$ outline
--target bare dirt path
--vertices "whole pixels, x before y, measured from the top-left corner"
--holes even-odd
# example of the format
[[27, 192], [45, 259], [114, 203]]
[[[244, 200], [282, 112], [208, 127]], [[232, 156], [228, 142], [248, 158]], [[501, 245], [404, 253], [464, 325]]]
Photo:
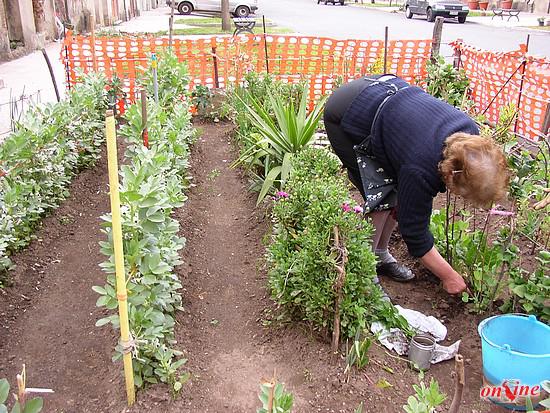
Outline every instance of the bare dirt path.
[[107, 328], [101, 329], [95, 327], [95, 322], [102, 314], [94, 305], [98, 295], [91, 290], [93, 285], [104, 285], [105, 276], [97, 265], [104, 259], [99, 252], [98, 241], [104, 238], [100, 231], [100, 216], [109, 210], [107, 167], [103, 158], [95, 168], [85, 171], [75, 178], [70, 188], [71, 196], [49, 217], [44, 220], [42, 229], [37, 232], [37, 239], [26, 249], [13, 257], [17, 266], [13, 274], [13, 286], [0, 290], [0, 377], [8, 378], [13, 388], [16, 376], [25, 362], [27, 370], [27, 386], [50, 388], [56, 392], [44, 398], [45, 412], [113, 412], [113, 405], [120, 405], [123, 395], [120, 389], [119, 369], [110, 361], [116, 339], [113, 332]]

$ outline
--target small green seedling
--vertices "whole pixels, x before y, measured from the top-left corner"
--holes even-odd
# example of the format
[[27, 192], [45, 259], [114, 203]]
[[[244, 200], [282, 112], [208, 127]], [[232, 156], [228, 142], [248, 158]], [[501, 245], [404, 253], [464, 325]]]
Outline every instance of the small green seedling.
[[269, 381], [263, 381], [260, 386], [261, 390], [259, 397], [262, 403], [262, 408], [258, 409], [256, 413], [290, 413], [293, 406], [293, 397], [292, 393], [284, 391], [284, 387], [282, 383], [277, 383], [275, 378]]
[[354, 365], [359, 371], [366, 366], [369, 362], [368, 352], [372, 344], [372, 341], [370, 337], [366, 337], [361, 339], [360, 331], [358, 331], [355, 336], [353, 344], [347, 355], [346, 360], [347, 364], [346, 366], [345, 373], [349, 372]]
[[440, 392], [439, 385], [432, 377], [429, 387], [426, 387], [423, 381], [423, 374], [420, 380], [420, 386], [416, 385], [412, 385], [417, 395], [408, 396], [407, 405], [402, 406], [406, 413], [434, 413], [437, 407], [443, 403], [446, 398], [445, 394]]
[[207, 176], [207, 179], [211, 181], [214, 181], [219, 175], [220, 177], [221, 172], [217, 169], [213, 169]]
[[[26, 401], [26, 397], [29, 393], [38, 391], [51, 392], [51, 390], [45, 389], [26, 389], [26, 377], [25, 366], [23, 365], [22, 373], [17, 375], [18, 393], [14, 395], [15, 401], [11, 409], [11, 413], [38, 413], [42, 411], [43, 405], [43, 399], [38, 397]], [[9, 394], [10, 386], [7, 379], [0, 379], [0, 413], [7, 413], [8, 411], [7, 401]]]

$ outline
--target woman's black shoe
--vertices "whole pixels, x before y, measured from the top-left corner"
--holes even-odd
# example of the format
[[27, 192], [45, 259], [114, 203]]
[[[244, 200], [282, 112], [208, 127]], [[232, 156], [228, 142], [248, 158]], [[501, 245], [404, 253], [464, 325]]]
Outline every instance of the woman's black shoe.
[[390, 263], [382, 263], [377, 265], [377, 274], [382, 276], [386, 276], [396, 281], [401, 282], [407, 282], [413, 280], [415, 276], [410, 269], [396, 262]]

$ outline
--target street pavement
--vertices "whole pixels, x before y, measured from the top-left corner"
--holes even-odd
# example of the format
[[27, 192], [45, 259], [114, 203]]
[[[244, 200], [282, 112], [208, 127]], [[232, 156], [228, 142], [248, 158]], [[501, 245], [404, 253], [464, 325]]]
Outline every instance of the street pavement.
[[[346, 6], [318, 5], [316, 0], [260, 0], [260, 7], [256, 15], [264, 15], [279, 25], [290, 28], [303, 35], [364, 39], [383, 39], [385, 26], [388, 26], [390, 39], [419, 39], [432, 37], [433, 23], [428, 23], [424, 17], [416, 16], [411, 20], [406, 19], [403, 12], [347, 5]], [[529, 50], [531, 54], [550, 57], [550, 32], [528, 29], [519, 26], [537, 25], [536, 16], [521, 12], [519, 22], [493, 19], [489, 16], [483, 17], [469, 17], [465, 24], [459, 24], [451, 19], [447, 19], [444, 24], [442, 37], [443, 45], [441, 51], [444, 56], [449, 57], [452, 53], [451, 48], [446, 44], [459, 38], [470, 44], [484, 49], [496, 51], [508, 51], [517, 49], [530, 36]], [[9, 107], [6, 103], [12, 98], [24, 94], [42, 102], [55, 102], [55, 94], [46, 64], [40, 50], [18, 59], [0, 64], [0, 142], [3, 134], [9, 126]], [[122, 24], [113, 29], [130, 32], [154, 32], [167, 29], [170, 11], [169, 7], [163, 7], [147, 12], [142, 12], [142, 16]], [[49, 55], [61, 94], [65, 93], [65, 74], [60, 59], [60, 43], [51, 43], [46, 48]], [[176, 15], [178, 19], [184, 17]]]
[[[258, 14], [263, 14], [279, 25], [291, 28], [304, 35], [314, 35], [339, 38], [376, 39], [384, 39], [384, 26], [388, 26], [390, 39], [409, 39], [432, 38], [433, 23], [427, 22], [425, 17], [416, 16], [411, 20], [407, 20], [403, 12], [390, 12], [375, 8], [317, 4], [317, 0], [260, 0]], [[442, 40], [446, 44], [459, 38], [472, 45], [492, 51], [507, 51], [516, 50], [521, 43], [525, 43], [529, 33], [530, 37], [529, 49], [532, 54], [550, 57], [550, 32], [520, 28], [505, 19], [502, 23], [490, 17], [467, 18], [466, 24], [459, 24], [455, 19], [445, 19]], [[525, 21], [527, 13], [521, 13], [520, 16], [527, 25], [537, 25], [536, 18]], [[442, 54], [450, 54], [450, 48], [442, 48]]]

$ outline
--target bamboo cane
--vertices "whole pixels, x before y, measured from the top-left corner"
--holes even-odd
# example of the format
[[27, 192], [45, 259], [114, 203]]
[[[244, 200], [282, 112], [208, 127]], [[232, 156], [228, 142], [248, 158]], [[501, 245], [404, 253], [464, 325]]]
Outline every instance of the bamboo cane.
[[106, 111], [106, 130], [108, 162], [112, 223], [112, 230], [115, 259], [116, 285], [119, 313], [121, 336], [121, 345], [123, 349], [123, 361], [128, 405], [132, 405], [135, 400], [135, 392], [131, 350], [132, 346], [130, 337], [128, 316], [127, 297], [122, 238], [119, 190], [117, 150], [116, 141], [115, 121], [112, 110]]

